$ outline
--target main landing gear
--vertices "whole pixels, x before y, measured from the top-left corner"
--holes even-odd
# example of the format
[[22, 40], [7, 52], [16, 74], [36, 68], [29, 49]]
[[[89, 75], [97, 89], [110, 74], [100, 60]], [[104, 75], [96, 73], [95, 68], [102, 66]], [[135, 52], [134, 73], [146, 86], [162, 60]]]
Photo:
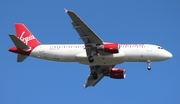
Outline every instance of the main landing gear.
[[148, 60], [147, 61], [147, 69], [150, 70], [151, 70], [151, 67], [150, 62], [152, 61]]
[[94, 61], [94, 55], [97, 55], [98, 53], [96, 49], [92, 49], [91, 52], [91, 53], [88, 57], [88, 61], [91, 63], [95, 62]]
[[91, 73], [92, 79], [96, 80], [97, 78], [98, 80], [98, 75], [97, 71], [100, 66], [98, 65], [91, 67]]
[[94, 62], [94, 58], [91, 54], [89, 57], [88, 55], [88, 59], [90, 63], [93, 63]]

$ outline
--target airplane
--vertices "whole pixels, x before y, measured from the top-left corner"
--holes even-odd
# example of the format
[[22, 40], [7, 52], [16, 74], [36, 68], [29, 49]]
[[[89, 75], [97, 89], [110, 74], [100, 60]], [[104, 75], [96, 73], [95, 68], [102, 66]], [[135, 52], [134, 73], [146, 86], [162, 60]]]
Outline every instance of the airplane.
[[77, 32], [84, 43], [85, 44], [41, 44], [27, 28], [24, 24], [20, 23], [15, 24], [16, 36], [9, 33], [9, 35], [15, 46], [9, 49], [9, 51], [18, 54], [17, 58], [17, 62], [23, 62], [28, 56], [40, 59], [53, 61], [58, 62], [76, 62], [82, 64], [88, 65], [90, 68], [90, 73], [86, 82], [84, 86], [86, 88], [91, 86], [95, 86], [102, 78], [106, 76], [115, 79], [123, 79], [126, 77], [126, 73], [125, 69], [121, 68], [115, 68], [115, 65], [120, 64], [127, 62], [147, 62], [147, 70], [151, 70], [150, 62], [157, 62], [166, 60], [171, 59], [173, 55], [169, 52], [160, 46], [151, 44], [122, 44], [105, 42], [96, 34], [79, 18], [77, 14], [72, 11], [65, 9], [65, 12], [68, 14], [72, 21], [72, 26]]

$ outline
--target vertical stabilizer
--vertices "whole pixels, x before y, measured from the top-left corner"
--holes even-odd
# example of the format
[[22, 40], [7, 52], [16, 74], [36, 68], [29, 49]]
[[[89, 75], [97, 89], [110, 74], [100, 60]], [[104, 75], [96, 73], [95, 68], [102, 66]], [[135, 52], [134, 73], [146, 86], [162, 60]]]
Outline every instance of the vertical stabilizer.
[[23, 42], [28, 46], [31, 48], [35, 48], [36, 46], [40, 45], [40, 43], [33, 35], [26, 27], [24, 24], [15, 24], [16, 36]]
[[15, 46], [15, 47], [10, 48], [9, 51], [14, 53], [18, 54], [17, 58], [17, 62], [21, 62], [25, 60], [30, 54], [36, 46], [40, 45], [40, 43], [33, 35], [26, 27], [24, 24], [15, 24], [16, 36], [14, 35], [9, 35]]

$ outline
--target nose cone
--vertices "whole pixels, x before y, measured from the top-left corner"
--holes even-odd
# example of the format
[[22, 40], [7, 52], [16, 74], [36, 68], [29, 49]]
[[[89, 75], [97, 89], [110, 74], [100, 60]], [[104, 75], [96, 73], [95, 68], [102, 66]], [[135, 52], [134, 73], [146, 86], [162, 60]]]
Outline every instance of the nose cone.
[[168, 59], [172, 58], [173, 56], [170, 52], [166, 51], [168, 52], [165, 52], [165, 58]]

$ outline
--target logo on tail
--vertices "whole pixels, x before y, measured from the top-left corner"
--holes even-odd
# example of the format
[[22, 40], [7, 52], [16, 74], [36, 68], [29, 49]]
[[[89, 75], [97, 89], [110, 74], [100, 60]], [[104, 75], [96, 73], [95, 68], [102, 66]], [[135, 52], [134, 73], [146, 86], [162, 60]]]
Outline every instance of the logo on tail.
[[36, 38], [32, 35], [26, 36], [28, 37], [23, 37], [23, 36], [25, 33], [25, 31], [23, 31], [20, 36], [19, 39], [27, 45], [28, 45], [28, 42], [34, 39]]
[[16, 35], [18, 38], [20, 40], [26, 45], [32, 49], [33, 49], [37, 46], [41, 44], [40, 43], [33, 35], [27, 28], [24, 24], [15, 24]]

